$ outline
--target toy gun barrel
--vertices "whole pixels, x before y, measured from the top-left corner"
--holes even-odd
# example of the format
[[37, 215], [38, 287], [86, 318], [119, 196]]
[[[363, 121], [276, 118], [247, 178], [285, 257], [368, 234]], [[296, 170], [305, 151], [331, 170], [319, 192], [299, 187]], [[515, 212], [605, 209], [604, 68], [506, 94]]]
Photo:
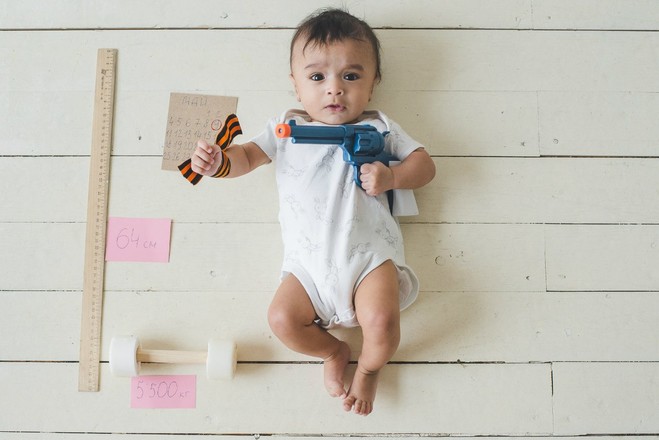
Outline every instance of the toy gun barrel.
[[342, 145], [347, 137], [347, 131], [344, 126], [324, 127], [326, 126], [298, 126], [292, 119], [289, 124], [282, 123], [277, 125], [275, 129], [276, 136], [280, 138], [286, 138], [291, 137], [294, 143], [309, 144], [331, 144]]
[[276, 136], [280, 138], [292, 138], [292, 143], [311, 144], [329, 144], [340, 145], [344, 152], [345, 161], [355, 165], [380, 161], [384, 162], [395, 158], [384, 153], [385, 141], [384, 134], [380, 133], [376, 128], [370, 125], [349, 124], [345, 125], [329, 126], [308, 125], [298, 126], [293, 119], [287, 124], [278, 124], [275, 129]]

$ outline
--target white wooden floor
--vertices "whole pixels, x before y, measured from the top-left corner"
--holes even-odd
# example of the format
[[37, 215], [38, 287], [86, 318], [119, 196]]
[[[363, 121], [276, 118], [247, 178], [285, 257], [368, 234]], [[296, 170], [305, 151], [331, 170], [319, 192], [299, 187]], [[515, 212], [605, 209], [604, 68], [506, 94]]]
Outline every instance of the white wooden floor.
[[[619, 437], [659, 438], [659, 2], [652, 0], [581, 0], [305, 1], [162, 1], [0, 1], [0, 440], [91, 439], [214, 438], [233, 440], [270, 434], [281, 438], [344, 437]], [[374, 103], [429, 147], [438, 169], [437, 179], [417, 193], [421, 215], [404, 220], [407, 257], [423, 282], [419, 301], [403, 315], [403, 341], [391, 364], [384, 369], [374, 414], [365, 419], [344, 413], [324, 392], [319, 363], [286, 350], [269, 331], [264, 315], [278, 277], [281, 254], [272, 166], [239, 180], [191, 186], [175, 173], [159, 170], [170, 91], [236, 96], [245, 139], [260, 132], [268, 118], [295, 104], [287, 75], [288, 43], [295, 25], [312, 10], [327, 4], [344, 5], [376, 27], [384, 49], [384, 78]], [[79, 393], [77, 383], [86, 205], [96, 51], [102, 47], [119, 48], [110, 205], [111, 216], [173, 218], [170, 264], [111, 263], [107, 264], [100, 393]], [[198, 374], [196, 410], [136, 410], [129, 407], [129, 379], [111, 377], [106, 356], [111, 335], [138, 334], [145, 345], [202, 351], [209, 337], [233, 337], [239, 345], [239, 366], [233, 382], [208, 382], [201, 366], [144, 367], [145, 374]], [[358, 331], [339, 331], [359, 354]]]

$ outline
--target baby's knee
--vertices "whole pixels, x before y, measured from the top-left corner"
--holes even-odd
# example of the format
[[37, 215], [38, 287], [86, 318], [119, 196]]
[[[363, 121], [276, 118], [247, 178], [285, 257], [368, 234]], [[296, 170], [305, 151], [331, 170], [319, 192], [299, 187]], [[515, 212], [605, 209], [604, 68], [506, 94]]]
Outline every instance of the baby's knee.
[[362, 311], [358, 314], [360, 326], [366, 331], [384, 336], [395, 337], [399, 337], [400, 333], [400, 312], [397, 310], [381, 310], [370, 310]]
[[284, 306], [280, 303], [272, 303], [268, 310], [268, 322], [271, 329], [278, 337], [288, 334], [297, 330], [302, 323], [299, 317], [295, 315], [292, 309]]
[[286, 327], [290, 326], [290, 318], [286, 312], [282, 307], [279, 307], [275, 304], [271, 304], [268, 310], [268, 314], [267, 316], [269, 325], [272, 331], [276, 334], [282, 333]]

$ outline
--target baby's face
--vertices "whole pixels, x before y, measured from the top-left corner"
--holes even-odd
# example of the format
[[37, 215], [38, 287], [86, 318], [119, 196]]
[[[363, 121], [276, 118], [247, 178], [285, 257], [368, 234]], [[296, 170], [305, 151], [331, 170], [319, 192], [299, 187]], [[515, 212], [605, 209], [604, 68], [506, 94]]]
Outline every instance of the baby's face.
[[372, 47], [368, 43], [355, 40], [347, 40], [324, 46], [310, 44], [303, 52], [305, 42], [300, 39], [293, 47], [291, 66], [291, 77], [298, 99], [307, 113], [311, 116], [312, 120], [332, 125], [352, 123], [364, 112], [370, 100], [376, 81], [376, 62]]

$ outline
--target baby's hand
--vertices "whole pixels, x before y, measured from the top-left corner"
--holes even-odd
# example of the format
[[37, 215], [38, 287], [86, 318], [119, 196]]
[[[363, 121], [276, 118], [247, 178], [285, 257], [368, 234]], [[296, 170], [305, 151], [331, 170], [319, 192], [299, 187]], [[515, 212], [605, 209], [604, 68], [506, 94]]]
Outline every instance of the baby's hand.
[[360, 178], [362, 185], [362, 187], [369, 196], [376, 196], [393, 188], [394, 184], [393, 173], [391, 169], [380, 162], [372, 162], [374, 163], [360, 165]]
[[191, 162], [192, 170], [197, 173], [206, 176], [211, 176], [215, 174], [221, 164], [221, 159], [216, 161], [216, 156], [220, 151], [220, 147], [217, 145], [209, 145], [205, 140], [198, 140], [196, 149], [195, 149], [191, 158]]

